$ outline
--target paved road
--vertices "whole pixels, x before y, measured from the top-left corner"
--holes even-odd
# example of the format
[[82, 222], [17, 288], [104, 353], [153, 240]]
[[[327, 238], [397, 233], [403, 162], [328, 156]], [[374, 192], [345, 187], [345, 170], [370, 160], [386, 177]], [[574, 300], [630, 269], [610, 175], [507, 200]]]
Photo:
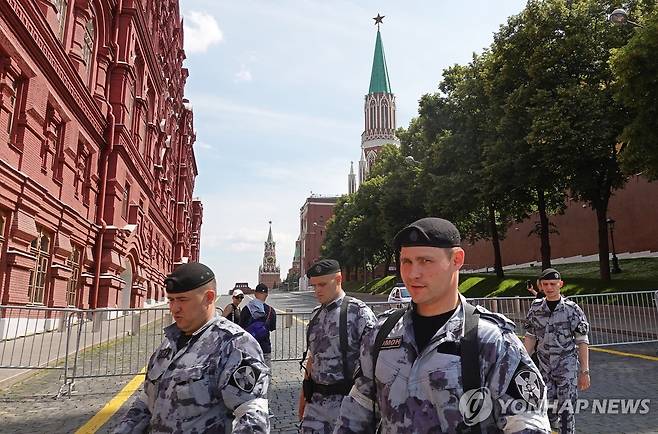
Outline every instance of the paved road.
[[[130, 377], [115, 377], [78, 381], [72, 398], [56, 399], [60, 384], [58, 371], [45, 371], [0, 392], [0, 433], [49, 433], [73, 433], [95, 414], [129, 381]], [[592, 414], [591, 408], [577, 415], [578, 433], [658, 433], [658, 360], [647, 360], [599, 351], [591, 351], [592, 388], [580, 396], [585, 399], [649, 399], [649, 413], [643, 415], [613, 414]], [[296, 433], [296, 409], [301, 377], [298, 362], [293, 361], [273, 363], [273, 378], [269, 395], [270, 401], [272, 433]], [[284, 294], [273, 293], [268, 301], [278, 309], [293, 308], [300, 311], [308, 311], [315, 303], [312, 293]], [[615, 347], [606, 350], [644, 354], [655, 357], [658, 344]], [[108, 433], [125, 412], [134, 398], [134, 395], [106, 425], [97, 432]], [[217, 304], [223, 307], [229, 298], [223, 297]]]

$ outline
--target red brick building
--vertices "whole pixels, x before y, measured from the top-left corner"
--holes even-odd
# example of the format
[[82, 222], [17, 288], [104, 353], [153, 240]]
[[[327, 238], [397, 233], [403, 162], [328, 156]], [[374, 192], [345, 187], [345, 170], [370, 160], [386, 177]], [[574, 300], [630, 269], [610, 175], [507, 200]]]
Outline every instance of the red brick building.
[[332, 196], [310, 195], [306, 200], [300, 211], [300, 234], [299, 238], [300, 248], [300, 255], [299, 264], [301, 276], [300, 279], [300, 290], [306, 290], [308, 283], [305, 275], [306, 271], [313, 263], [321, 258], [321, 249], [326, 233], [326, 223], [333, 215], [333, 210], [339, 196]]
[[177, 0], [0, 0], [0, 304], [91, 307], [138, 306], [164, 297], [163, 279], [176, 263], [198, 260], [203, 204], [192, 197], [197, 169], [193, 147], [195, 139], [192, 108], [183, 93], [188, 71], [184, 68], [183, 33]]

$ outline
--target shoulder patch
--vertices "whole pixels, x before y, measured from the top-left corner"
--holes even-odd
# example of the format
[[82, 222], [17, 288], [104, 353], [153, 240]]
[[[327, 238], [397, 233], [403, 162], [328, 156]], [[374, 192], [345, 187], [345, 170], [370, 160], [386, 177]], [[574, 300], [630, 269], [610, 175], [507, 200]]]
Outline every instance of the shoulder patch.
[[512, 395], [524, 400], [534, 408], [539, 408], [544, 395], [544, 385], [538, 373], [526, 366], [520, 366], [515, 373], [510, 387], [515, 388], [516, 393], [512, 393]]
[[231, 375], [229, 382], [230, 384], [247, 393], [251, 393], [256, 385], [261, 374], [259, 369], [243, 361], [240, 366], [237, 367]]

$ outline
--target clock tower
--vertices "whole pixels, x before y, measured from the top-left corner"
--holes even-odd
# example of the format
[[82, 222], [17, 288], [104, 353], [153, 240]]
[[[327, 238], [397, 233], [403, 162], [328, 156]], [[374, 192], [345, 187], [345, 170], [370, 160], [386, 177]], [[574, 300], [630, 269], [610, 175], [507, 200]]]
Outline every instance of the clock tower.
[[271, 289], [279, 287], [281, 283], [280, 272], [280, 268], [277, 264], [275, 246], [276, 244], [273, 240], [271, 225], [271, 220], [269, 223], [270, 226], [267, 240], [265, 243], [264, 254], [262, 263], [259, 267], [259, 274], [258, 283], [262, 283], [266, 285]]

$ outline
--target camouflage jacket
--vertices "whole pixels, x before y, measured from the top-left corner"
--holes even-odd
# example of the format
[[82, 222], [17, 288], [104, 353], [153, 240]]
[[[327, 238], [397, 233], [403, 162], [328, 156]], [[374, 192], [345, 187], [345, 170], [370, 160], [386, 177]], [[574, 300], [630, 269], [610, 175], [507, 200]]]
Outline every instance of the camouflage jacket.
[[[460, 341], [464, 334], [464, 311], [461, 304], [449, 320], [437, 331], [423, 351], [419, 353], [414, 336], [411, 309], [405, 313], [393, 328], [381, 348], [374, 374], [377, 386], [375, 398], [373, 387], [372, 349], [377, 331], [391, 312], [381, 315], [375, 328], [363, 339], [360, 355], [361, 373], [350, 393], [343, 401], [336, 433], [373, 433], [374, 422], [381, 417], [381, 433], [451, 433], [463, 428], [464, 421], [489, 420], [488, 432], [523, 433], [550, 433], [545, 404], [546, 397], [545, 386], [541, 376], [514, 332], [515, 325], [505, 317], [478, 306], [479, 318], [478, 328], [480, 377], [483, 383], [483, 399], [488, 400], [473, 414], [469, 414], [470, 402], [476, 391], [464, 391], [462, 385]], [[373, 415], [373, 399], [376, 399], [379, 415]], [[521, 406], [509, 405], [520, 400]]]
[[[339, 329], [341, 304], [345, 302], [345, 295], [324, 306], [317, 306], [314, 310], [308, 331], [309, 341], [309, 353], [312, 359], [311, 379], [320, 384], [334, 384], [344, 380], [342, 361], [343, 359], [340, 349], [340, 334]], [[351, 381], [358, 362], [360, 343], [364, 334], [374, 326], [376, 319], [375, 315], [367, 305], [360, 300], [352, 299], [347, 308], [347, 372]], [[331, 432], [338, 416], [343, 395], [324, 395], [315, 393], [311, 402], [306, 404], [302, 427], [317, 432]]]
[[165, 339], [149, 360], [143, 395], [136, 400], [114, 432], [119, 433], [220, 433], [228, 432], [241, 433], [269, 433], [268, 405], [264, 398], [269, 384], [270, 373], [263, 361], [263, 355], [257, 342], [247, 333], [237, 325], [217, 315], [194, 334], [192, 340], [177, 351], [176, 343], [182, 332], [174, 324], [165, 328]]
[[566, 364], [572, 364], [576, 370], [577, 352], [576, 345], [582, 343], [589, 343], [588, 336], [589, 324], [582, 309], [574, 302], [562, 297], [552, 313], [544, 299], [535, 300], [531, 305], [526, 318], [525, 325], [526, 334], [535, 337], [537, 341], [537, 355], [540, 362], [540, 367], [545, 372]]

